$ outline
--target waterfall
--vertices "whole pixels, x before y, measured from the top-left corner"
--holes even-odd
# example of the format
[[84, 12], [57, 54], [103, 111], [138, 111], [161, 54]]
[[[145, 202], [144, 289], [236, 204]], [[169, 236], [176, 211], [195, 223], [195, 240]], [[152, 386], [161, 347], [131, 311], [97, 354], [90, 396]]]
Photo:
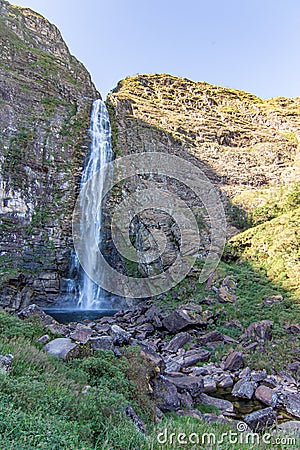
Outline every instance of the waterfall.
[[[113, 157], [111, 142], [111, 133], [109, 117], [104, 101], [99, 99], [94, 101], [91, 115], [90, 130], [91, 142], [89, 155], [83, 171], [81, 182], [81, 189], [89, 179], [107, 163], [111, 162]], [[105, 301], [103, 289], [91, 280], [85, 271], [78, 267], [80, 273], [80, 277], [77, 288], [78, 292], [77, 308], [84, 310], [95, 310], [105, 308]], [[104, 177], [101, 177], [100, 183], [96, 181], [92, 181], [90, 186], [81, 200], [85, 206], [84, 210], [86, 215], [92, 219], [99, 203], [105, 181]], [[102, 211], [99, 207], [96, 217], [96, 223], [89, 219], [89, 226], [84, 231], [84, 245], [88, 250], [93, 236], [98, 236], [98, 244], [101, 248], [102, 232]], [[89, 269], [96, 267], [96, 255], [90, 253], [87, 263]], [[74, 263], [80, 266], [77, 257]], [[101, 271], [101, 266], [96, 269]]]

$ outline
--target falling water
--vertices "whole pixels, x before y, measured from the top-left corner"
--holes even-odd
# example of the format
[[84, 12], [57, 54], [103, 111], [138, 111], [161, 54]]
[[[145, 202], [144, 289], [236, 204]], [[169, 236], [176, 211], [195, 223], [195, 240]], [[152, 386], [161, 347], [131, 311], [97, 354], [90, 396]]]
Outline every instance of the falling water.
[[[89, 156], [82, 175], [81, 184], [81, 189], [89, 179], [107, 163], [111, 162], [113, 155], [111, 141], [111, 131], [110, 127], [109, 116], [104, 102], [101, 99], [94, 101], [91, 116], [90, 130], [91, 142]], [[95, 235], [98, 236], [98, 244], [101, 248], [102, 232], [101, 234], [102, 218], [101, 206], [98, 210], [96, 216], [96, 223], [92, 220], [98, 207], [106, 177], [101, 177], [100, 184], [97, 176], [89, 183], [90, 186], [80, 200], [85, 205], [84, 211], [87, 216], [91, 218], [88, 222], [90, 225], [83, 231], [85, 236], [84, 245], [88, 250]], [[80, 279], [78, 285], [78, 298], [77, 307], [83, 310], [95, 310], [107, 307], [104, 297], [105, 293], [102, 288], [92, 281], [87, 274], [81, 268], [80, 275]], [[96, 255], [91, 252], [87, 262], [88, 273], [92, 273], [92, 268], [94, 269], [97, 263], [96, 259]], [[97, 270], [101, 271], [101, 267], [97, 267]], [[75, 264], [79, 265], [78, 259]]]

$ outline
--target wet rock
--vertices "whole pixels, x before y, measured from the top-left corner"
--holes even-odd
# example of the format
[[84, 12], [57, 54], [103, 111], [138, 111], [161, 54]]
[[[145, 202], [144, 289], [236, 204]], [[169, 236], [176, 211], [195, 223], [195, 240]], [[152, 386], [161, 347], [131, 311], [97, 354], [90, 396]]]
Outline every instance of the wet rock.
[[197, 398], [198, 402], [203, 404], [205, 405], [214, 406], [220, 410], [221, 411], [232, 412], [234, 411], [234, 407], [232, 403], [230, 401], [213, 397], [209, 396], [206, 394], [202, 394]]
[[238, 397], [242, 398], [251, 399], [252, 398], [254, 393], [257, 386], [257, 384], [251, 381], [248, 381], [244, 379], [240, 379], [234, 386], [232, 391], [232, 395]]
[[272, 408], [271, 407], [256, 411], [252, 413], [247, 415], [244, 419], [245, 423], [250, 427], [250, 429], [256, 432], [260, 431], [272, 426], [276, 421], [276, 415]]
[[245, 334], [246, 334], [247, 338], [252, 338], [255, 340], [259, 340], [264, 341], [271, 340], [272, 336], [272, 332], [273, 322], [269, 320], [263, 320], [261, 321], [252, 323], [249, 326], [246, 330]]
[[212, 376], [208, 375], [203, 377], [203, 391], [206, 393], [214, 392], [217, 390], [216, 386], [216, 382], [214, 378]]
[[111, 326], [111, 329], [113, 340], [114, 345], [119, 346], [127, 345], [130, 344], [131, 338], [131, 334], [127, 332], [122, 328], [119, 326], [114, 324], [114, 325]]
[[90, 337], [89, 342], [90, 343], [93, 350], [103, 349], [104, 350], [114, 350], [113, 340], [112, 337], [107, 335], [107, 336]]
[[284, 405], [288, 413], [289, 413], [298, 418], [300, 418], [300, 394], [288, 394], [287, 396], [286, 394], [284, 401]]
[[275, 407], [277, 403], [278, 399], [278, 395], [273, 390], [266, 386], [262, 385], [256, 389], [255, 394], [255, 398], [257, 399], [268, 406], [270, 406]]
[[183, 309], [182, 310], [178, 310], [173, 312], [163, 319], [162, 323], [165, 329], [169, 331], [171, 333], [177, 333], [186, 328], [199, 324], [199, 320], [195, 319], [194, 317], [190, 316], [187, 310]]
[[154, 380], [152, 384], [153, 390], [153, 395], [156, 401], [158, 408], [163, 412], [170, 412], [175, 410], [180, 407], [180, 402], [177, 390], [174, 384], [169, 381], [165, 378], [160, 376]]
[[48, 336], [47, 334], [42, 336], [38, 339], [38, 341], [36, 342], [43, 344], [43, 345], [47, 344], [50, 340], [49, 334]]
[[203, 380], [201, 377], [187, 376], [166, 376], [166, 379], [170, 382], [174, 384], [179, 392], [183, 393], [187, 391], [194, 398], [199, 396], [203, 391]]
[[244, 364], [243, 356], [241, 352], [231, 352], [227, 357], [225, 361], [224, 368], [224, 370], [232, 371], [236, 371], [242, 368], [243, 368]]
[[186, 344], [191, 341], [191, 336], [189, 333], [185, 332], [180, 332], [182, 333], [179, 333], [171, 339], [171, 341], [166, 345], [165, 350], [169, 352], [173, 352], [175, 353]]
[[134, 410], [131, 406], [127, 406], [124, 410], [125, 415], [131, 420], [142, 433], [144, 433], [146, 432], [146, 428], [145, 424], [140, 417], [138, 417]]
[[73, 340], [82, 344], [86, 344], [90, 338], [92, 334], [92, 329], [86, 326], [81, 324], [77, 324], [75, 331], [70, 334], [70, 338]]
[[79, 354], [79, 348], [71, 339], [67, 338], [58, 338], [51, 341], [47, 344], [44, 347], [44, 349], [47, 353], [55, 355], [62, 359], [67, 360], [77, 357]]
[[7, 375], [12, 371], [12, 367], [13, 355], [9, 354], [8, 354], [4, 356], [0, 355], [0, 375]]

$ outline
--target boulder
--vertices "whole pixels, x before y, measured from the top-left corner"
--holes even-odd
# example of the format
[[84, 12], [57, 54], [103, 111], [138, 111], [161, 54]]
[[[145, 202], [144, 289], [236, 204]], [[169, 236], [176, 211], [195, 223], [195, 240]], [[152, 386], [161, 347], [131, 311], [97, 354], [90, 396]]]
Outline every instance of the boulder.
[[62, 359], [67, 360], [78, 356], [79, 354], [79, 348], [71, 339], [67, 338], [58, 338], [51, 341], [44, 346], [44, 349], [47, 353], [55, 355]]
[[187, 310], [181, 309], [183, 310], [178, 310], [173, 312], [163, 319], [162, 323], [164, 328], [171, 333], [177, 333], [186, 328], [191, 327], [196, 325], [200, 322], [199, 321], [189, 314]]
[[141, 418], [137, 416], [136, 412], [134, 410], [131, 406], [127, 406], [124, 410], [125, 415], [129, 418], [130, 422], [131, 420], [141, 432], [144, 433], [146, 432], [146, 428], [145, 424]]
[[43, 345], [47, 344], [50, 340], [49, 334], [48, 336], [47, 334], [42, 336], [38, 339], [38, 341], [36, 342], [43, 344]]
[[170, 382], [174, 384], [179, 392], [183, 393], [187, 391], [194, 398], [199, 396], [203, 391], [203, 381], [202, 377], [187, 376], [183, 375], [184, 376], [166, 376], [165, 378]]
[[241, 379], [235, 384], [233, 388], [232, 393], [233, 396], [243, 398], [250, 399], [252, 398], [254, 393], [257, 386], [257, 384], [251, 381], [245, 380], [246, 379]]
[[203, 391], [206, 393], [214, 392], [217, 390], [216, 386], [216, 382], [214, 378], [212, 376], [208, 375], [203, 377]]
[[284, 401], [284, 405], [288, 413], [298, 418], [300, 418], [300, 394], [287, 394], [285, 397]]
[[155, 366], [162, 370], [164, 369], [165, 365], [164, 361], [160, 354], [159, 354], [149, 346], [145, 344], [141, 343], [138, 344], [141, 350], [141, 355], [149, 361]]
[[223, 375], [225, 376], [221, 376], [218, 380], [218, 384], [217, 382], [218, 387], [225, 389], [228, 388], [232, 387], [234, 383], [232, 377], [228, 375]]
[[75, 331], [70, 334], [70, 338], [73, 340], [82, 344], [86, 344], [90, 338], [92, 334], [92, 330], [91, 328], [81, 324], [77, 324]]
[[288, 433], [290, 434], [297, 435], [299, 438], [300, 436], [300, 421], [288, 421], [278, 425], [278, 429]]
[[205, 345], [211, 342], [214, 342], [223, 341], [223, 335], [218, 331], [212, 331], [198, 338], [197, 343], [200, 345]]
[[35, 304], [32, 304], [23, 309], [18, 313], [18, 317], [22, 318], [20, 319], [25, 319], [34, 316], [39, 316], [41, 320], [44, 325], [57, 324], [58, 322], [53, 318], [45, 313], [40, 307]]
[[113, 351], [114, 349], [113, 341], [112, 337], [107, 335], [107, 336], [90, 337], [89, 342], [90, 343], [93, 350], [97, 350], [101, 349], [105, 350], [109, 350]]
[[256, 432], [260, 431], [272, 426], [276, 421], [276, 415], [272, 408], [270, 407], [269, 407], [264, 409], [255, 411], [247, 415], [244, 419], [245, 423], [249, 426], [250, 429]]
[[241, 352], [231, 352], [227, 357], [225, 361], [224, 368], [224, 370], [232, 371], [236, 371], [242, 368], [243, 368], [244, 364], [243, 356]]
[[114, 324], [114, 325], [111, 326], [111, 329], [113, 340], [114, 345], [119, 346], [127, 345], [130, 344], [131, 340], [131, 334], [127, 332], [122, 328], [119, 326]]
[[0, 375], [7, 375], [12, 371], [12, 367], [13, 355], [9, 354], [8, 354], [4, 356], [0, 355]]
[[46, 325], [46, 329], [51, 333], [54, 334], [58, 334], [63, 336], [66, 337], [68, 336], [70, 331], [67, 326], [64, 325], [56, 322], [48, 325]]
[[246, 330], [245, 334], [246, 334], [247, 338], [251, 338], [255, 340], [260, 340], [262, 341], [271, 340], [272, 336], [272, 332], [273, 322], [269, 320], [263, 320], [261, 321], [252, 323], [249, 326]]
[[260, 371], [252, 371], [250, 375], [251, 380], [258, 383], [264, 381], [267, 377], [267, 373], [265, 369], [264, 369]]
[[209, 396], [206, 394], [202, 394], [197, 398], [198, 403], [201, 403], [205, 405], [214, 406], [223, 412], [234, 412], [234, 407], [232, 403], [230, 401], [213, 397]]
[[177, 410], [180, 406], [180, 402], [177, 390], [174, 384], [167, 380], [165, 377], [159, 376], [154, 380], [152, 384], [153, 390], [153, 395], [157, 405], [159, 409], [163, 412], [169, 412]]
[[278, 399], [278, 395], [273, 390], [266, 386], [262, 385], [256, 389], [255, 394], [255, 398], [257, 399], [268, 406], [270, 406], [275, 407], [277, 403]]
[[182, 367], [186, 367], [191, 366], [197, 363], [198, 362], [205, 362], [209, 360], [210, 356], [211, 353], [207, 350], [203, 349], [194, 349], [196, 350], [191, 350], [186, 352], [184, 356], [183, 355]]
[[171, 339], [171, 341], [165, 346], [164, 350], [175, 353], [186, 344], [191, 340], [191, 336], [189, 333], [185, 332], [180, 332], [182, 333], [179, 333]]

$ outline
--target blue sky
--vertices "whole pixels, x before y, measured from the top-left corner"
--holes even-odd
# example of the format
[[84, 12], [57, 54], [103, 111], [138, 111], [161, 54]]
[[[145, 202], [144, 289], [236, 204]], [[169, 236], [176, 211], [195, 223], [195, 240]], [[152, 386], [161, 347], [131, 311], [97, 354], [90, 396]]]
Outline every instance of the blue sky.
[[71, 51], [89, 70], [98, 89], [104, 97], [116, 85], [117, 81], [128, 75], [134, 75], [138, 73], [168, 73], [179, 76], [251, 92], [265, 98], [276, 96], [284, 96], [291, 97], [300, 96], [300, 0], [153, 0], [149, 1], [133, 0], [16, 0], [17, 4], [29, 7], [39, 12], [58, 26]]

